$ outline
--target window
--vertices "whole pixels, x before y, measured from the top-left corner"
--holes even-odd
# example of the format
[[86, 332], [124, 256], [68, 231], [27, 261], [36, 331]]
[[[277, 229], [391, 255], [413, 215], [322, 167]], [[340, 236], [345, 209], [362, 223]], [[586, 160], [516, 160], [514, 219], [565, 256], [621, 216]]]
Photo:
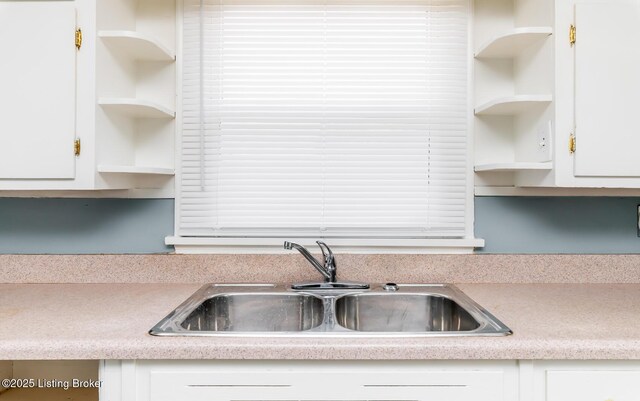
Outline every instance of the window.
[[468, 35], [469, 7], [467, 0], [184, 0], [182, 142], [177, 205], [177, 236], [186, 237], [388, 238], [392, 239], [469, 238], [470, 200], [468, 145], [469, 118]]

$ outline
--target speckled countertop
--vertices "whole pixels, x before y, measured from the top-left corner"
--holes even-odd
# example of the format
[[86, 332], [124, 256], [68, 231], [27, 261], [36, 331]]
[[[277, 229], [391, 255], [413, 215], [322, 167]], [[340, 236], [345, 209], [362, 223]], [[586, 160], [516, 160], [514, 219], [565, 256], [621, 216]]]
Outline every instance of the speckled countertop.
[[281, 338], [161, 338], [148, 335], [146, 331], [200, 287], [193, 284], [0, 284], [0, 360], [39, 359], [640, 359], [640, 284], [461, 284], [457, 286], [514, 330], [514, 336], [478, 338], [421, 338], [375, 339], [359, 338], [303, 339]]

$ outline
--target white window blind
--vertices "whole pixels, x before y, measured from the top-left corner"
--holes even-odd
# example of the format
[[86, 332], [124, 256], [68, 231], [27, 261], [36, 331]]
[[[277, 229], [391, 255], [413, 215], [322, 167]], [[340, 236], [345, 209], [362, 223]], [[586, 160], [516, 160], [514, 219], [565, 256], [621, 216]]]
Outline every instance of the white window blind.
[[183, 52], [183, 124], [178, 209], [178, 236], [276, 236], [281, 235], [392, 237], [464, 237], [467, 199], [468, 63], [468, 0], [185, 0]]

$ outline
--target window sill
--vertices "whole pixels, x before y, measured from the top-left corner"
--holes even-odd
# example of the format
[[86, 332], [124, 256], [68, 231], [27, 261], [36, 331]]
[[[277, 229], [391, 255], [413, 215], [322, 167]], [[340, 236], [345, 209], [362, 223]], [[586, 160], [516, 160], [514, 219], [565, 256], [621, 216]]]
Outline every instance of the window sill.
[[[403, 238], [389, 239], [382, 239], [332, 238], [327, 240], [332, 249], [338, 253], [375, 254], [469, 254], [473, 253], [474, 249], [484, 247], [484, 240], [473, 238], [449, 239], [407, 239]], [[174, 246], [177, 254], [227, 254], [231, 253], [246, 254], [283, 254], [292, 252], [283, 249], [284, 238], [223, 238], [201, 237], [180, 237], [173, 236], [165, 238], [165, 244]], [[315, 239], [302, 238], [285, 238], [306, 246], [315, 246]]]

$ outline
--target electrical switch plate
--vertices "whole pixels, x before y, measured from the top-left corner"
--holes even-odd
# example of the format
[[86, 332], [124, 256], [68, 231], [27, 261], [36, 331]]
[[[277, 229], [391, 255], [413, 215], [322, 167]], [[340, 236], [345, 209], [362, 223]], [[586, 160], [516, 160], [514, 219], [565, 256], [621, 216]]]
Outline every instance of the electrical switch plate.
[[538, 157], [540, 162], [552, 161], [552, 136], [553, 130], [552, 121], [548, 121], [537, 128], [537, 151]]

